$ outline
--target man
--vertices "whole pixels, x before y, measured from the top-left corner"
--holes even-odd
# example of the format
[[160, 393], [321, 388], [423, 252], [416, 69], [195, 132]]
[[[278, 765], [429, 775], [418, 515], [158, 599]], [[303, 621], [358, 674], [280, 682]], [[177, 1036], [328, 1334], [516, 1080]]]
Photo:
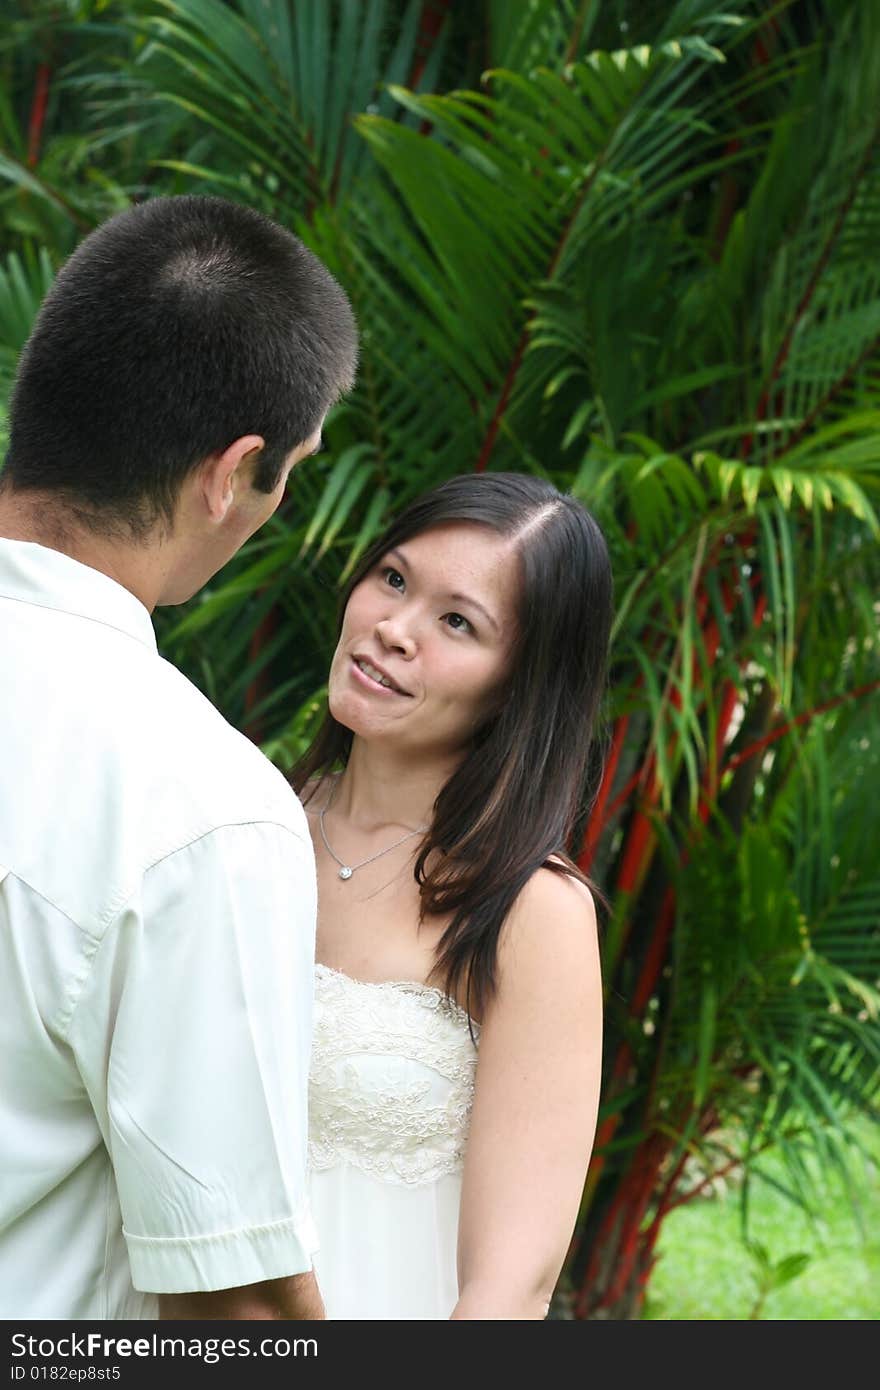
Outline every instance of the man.
[[315, 895], [314, 865], [303, 810], [279, 773], [157, 652], [149, 612], [190, 598], [276, 510], [292, 468], [318, 447], [326, 409], [353, 383], [357, 334], [348, 301], [331, 275], [297, 239], [253, 211], [212, 198], [156, 198], [111, 219], [87, 237], [58, 274], [22, 356], [12, 401], [9, 446], [0, 492], [0, 1317], [82, 1319], [155, 1317], [308, 1318], [324, 1316], [310, 1261], [315, 1242], [306, 1199], [306, 1095], [311, 1028]]

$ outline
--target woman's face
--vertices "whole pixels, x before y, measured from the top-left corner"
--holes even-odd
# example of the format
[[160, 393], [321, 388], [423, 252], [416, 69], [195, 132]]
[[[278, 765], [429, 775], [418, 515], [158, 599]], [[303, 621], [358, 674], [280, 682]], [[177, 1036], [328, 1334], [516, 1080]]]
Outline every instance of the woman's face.
[[515, 631], [519, 568], [513, 544], [479, 523], [445, 523], [408, 540], [387, 553], [350, 595], [329, 677], [329, 708], [337, 721], [367, 741], [382, 740], [401, 750], [445, 757], [463, 752], [483, 718], [494, 708], [506, 678]]

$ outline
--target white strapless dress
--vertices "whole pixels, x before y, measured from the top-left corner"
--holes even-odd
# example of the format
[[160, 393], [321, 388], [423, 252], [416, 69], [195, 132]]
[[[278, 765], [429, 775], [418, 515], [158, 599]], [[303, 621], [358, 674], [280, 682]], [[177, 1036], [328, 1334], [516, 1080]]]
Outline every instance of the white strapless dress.
[[328, 1319], [448, 1319], [457, 1299], [456, 1249], [463, 1159], [473, 1095], [476, 1057], [466, 1012], [435, 988], [411, 982], [366, 983], [319, 964], [316, 968], [315, 1029], [310, 1081], [310, 1131], [311, 1201], [320, 1247], [313, 1260]]

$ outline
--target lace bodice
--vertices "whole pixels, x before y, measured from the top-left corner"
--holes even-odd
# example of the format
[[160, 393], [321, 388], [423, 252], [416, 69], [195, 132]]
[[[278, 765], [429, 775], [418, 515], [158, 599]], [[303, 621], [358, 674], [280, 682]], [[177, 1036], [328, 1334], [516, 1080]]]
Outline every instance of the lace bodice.
[[[317, 1171], [344, 1161], [392, 1183], [425, 1184], [458, 1170], [462, 1162], [473, 1095], [476, 1057], [466, 1012], [436, 988], [412, 982], [364, 983], [321, 964], [316, 966], [315, 1027], [310, 1079], [310, 1162]], [[473, 1024], [473, 1036], [478, 1039], [479, 1027]]]

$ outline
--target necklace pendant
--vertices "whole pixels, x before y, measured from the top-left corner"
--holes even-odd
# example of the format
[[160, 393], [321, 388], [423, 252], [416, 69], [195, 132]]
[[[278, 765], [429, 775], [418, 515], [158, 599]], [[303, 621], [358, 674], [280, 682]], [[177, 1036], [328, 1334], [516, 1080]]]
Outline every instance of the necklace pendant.
[[343, 880], [347, 880], [351, 878], [353, 871], [351, 867], [347, 866], [344, 866], [339, 869], [338, 877]]

